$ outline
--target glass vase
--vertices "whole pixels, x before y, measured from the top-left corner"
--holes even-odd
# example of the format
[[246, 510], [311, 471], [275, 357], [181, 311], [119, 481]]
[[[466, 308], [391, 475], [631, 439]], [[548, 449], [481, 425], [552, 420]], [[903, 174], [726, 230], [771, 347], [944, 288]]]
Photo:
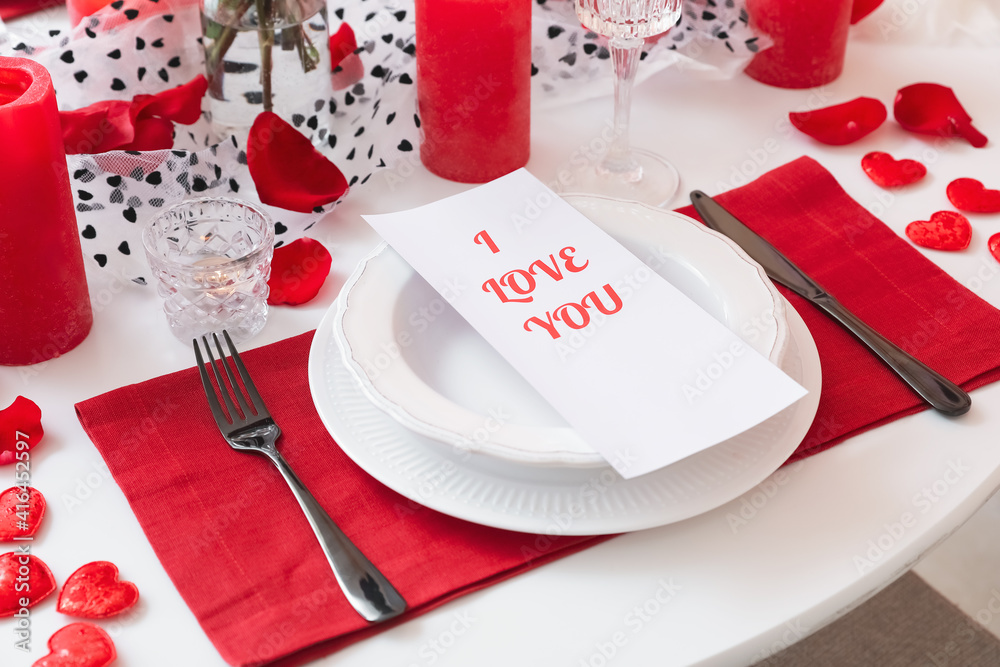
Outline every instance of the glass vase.
[[325, 0], [202, 0], [202, 24], [212, 123], [217, 139], [222, 140], [230, 135], [245, 138], [257, 115], [264, 111], [272, 111], [295, 126], [317, 144], [325, 140], [328, 132], [328, 106], [332, 94], [328, 23]]

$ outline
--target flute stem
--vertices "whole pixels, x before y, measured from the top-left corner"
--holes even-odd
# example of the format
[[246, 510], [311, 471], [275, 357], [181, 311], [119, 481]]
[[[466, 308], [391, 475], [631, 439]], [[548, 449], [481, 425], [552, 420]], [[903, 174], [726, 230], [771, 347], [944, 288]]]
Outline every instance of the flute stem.
[[644, 40], [640, 38], [613, 37], [609, 42], [615, 77], [614, 114], [614, 134], [610, 148], [599, 166], [599, 170], [613, 174], [628, 181], [636, 182], [642, 178], [642, 169], [631, 153], [629, 137], [630, 111], [633, 86]]

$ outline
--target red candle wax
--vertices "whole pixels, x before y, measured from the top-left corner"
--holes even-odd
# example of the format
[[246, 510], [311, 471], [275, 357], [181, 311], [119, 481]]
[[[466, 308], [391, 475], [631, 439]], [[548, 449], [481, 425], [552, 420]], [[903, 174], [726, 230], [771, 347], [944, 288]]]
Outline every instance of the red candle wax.
[[744, 72], [760, 82], [783, 88], [810, 88], [828, 83], [840, 76], [843, 66], [853, 0], [825, 0], [818, 2], [799, 0], [746, 0], [751, 26], [772, 38], [774, 45], [756, 55]]
[[424, 165], [435, 174], [454, 181], [473, 183], [486, 182], [524, 166], [529, 157], [531, 48], [531, 0], [416, 0], [417, 93], [421, 130], [420, 156]]
[[104, 7], [110, 4], [112, 0], [66, 0], [66, 4], [70, 22], [70, 25], [74, 27], [79, 24], [82, 19], [95, 13]]
[[81, 343], [91, 328], [92, 314], [54, 91], [48, 72], [39, 64], [28, 59], [0, 57], [0, 266], [0, 365], [21, 365], [37, 363], [57, 356]]

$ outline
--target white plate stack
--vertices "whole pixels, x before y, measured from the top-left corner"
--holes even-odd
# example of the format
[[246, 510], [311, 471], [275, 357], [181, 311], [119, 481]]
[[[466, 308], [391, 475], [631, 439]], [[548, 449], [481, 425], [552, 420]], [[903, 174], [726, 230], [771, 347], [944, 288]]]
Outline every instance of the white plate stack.
[[[380, 245], [361, 263], [318, 328], [310, 356], [310, 385], [319, 414], [342, 449], [370, 475], [415, 502], [466, 520], [507, 529], [548, 534], [599, 534], [637, 530], [682, 520], [726, 503], [761, 482], [792, 454], [810, 426], [818, 404], [820, 387], [819, 359], [808, 329], [755, 262], [730, 240], [679, 214], [638, 204], [585, 195], [565, 195], [567, 201], [642, 260], [811, 392], [807, 397], [748, 431], [665, 468], [628, 480], [621, 478], [462, 317], [391, 248]], [[559, 350], [570, 356], [587, 344], [586, 328]], [[663, 423], [663, 442], [669, 444], [670, 423]]]

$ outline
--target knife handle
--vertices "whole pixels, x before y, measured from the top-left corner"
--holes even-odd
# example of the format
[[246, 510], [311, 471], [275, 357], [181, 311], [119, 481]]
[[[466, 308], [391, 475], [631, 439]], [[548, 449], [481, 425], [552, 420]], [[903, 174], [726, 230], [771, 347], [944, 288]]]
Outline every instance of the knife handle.
[[935, 409], [949, 416], [959, 416], [968, 412], [971, 406], [971, 398], [965, 391], [888, 340], [850, 311], [832, 296], [825, 294], [810, 301], [827, 312], [870, 348], [924, 399], [928, 403]]

